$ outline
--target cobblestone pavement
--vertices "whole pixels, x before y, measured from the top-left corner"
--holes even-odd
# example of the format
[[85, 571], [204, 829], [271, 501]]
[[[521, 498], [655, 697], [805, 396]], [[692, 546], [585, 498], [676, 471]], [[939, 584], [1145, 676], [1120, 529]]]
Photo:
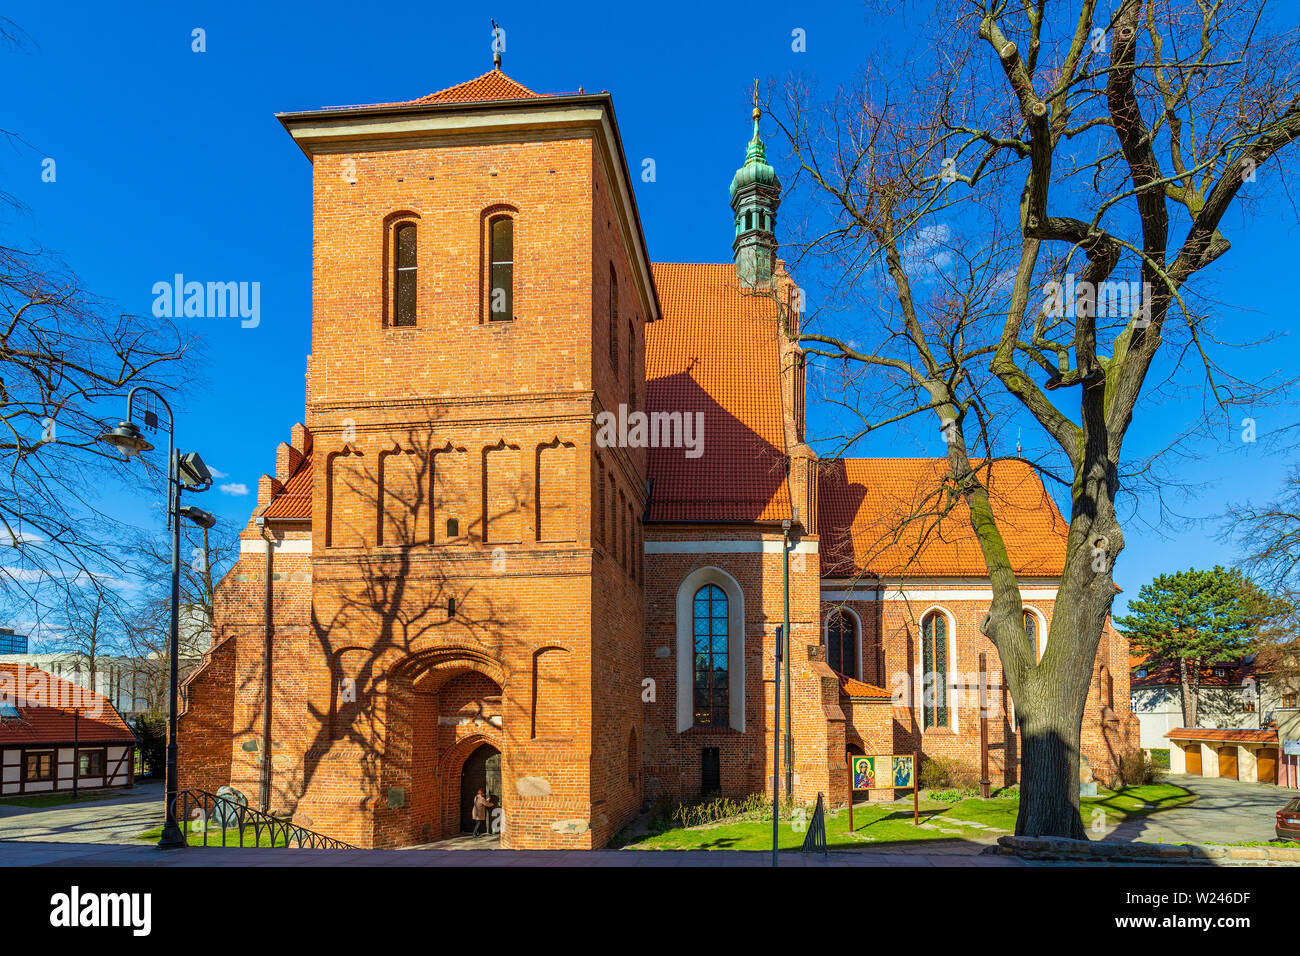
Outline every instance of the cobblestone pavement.
[[1275, 840], [1275, 813], [1298, 792], [1268, 784], [1250, 783], [1229, 779], [1207, 778], [1196, 775], [1170, 774], [1166, 781], [1197, 793], [1197, 799], [1189, 805], [1162, 811], [1149, 816], [1130, 820], [1108, 829], [1101, 838], [1113, 842], [1187, 843], [1224, 843]]
[[164, 787], [161, 781], [148, 780], [115, 796], [62, 804], [45, 808], [33, 808], [8, 805], [0, 806], [0, 841], [35, 841], [86, 844], [111, 844], [134, 843], [138, 834], [162, 825]]

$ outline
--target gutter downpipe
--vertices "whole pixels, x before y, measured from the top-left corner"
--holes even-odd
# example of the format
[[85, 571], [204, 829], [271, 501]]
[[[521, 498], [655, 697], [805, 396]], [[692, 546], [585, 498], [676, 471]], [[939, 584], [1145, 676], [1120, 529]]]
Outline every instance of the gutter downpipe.
[[785, 518], [782, 522], [783, 547], [783, 622], [785, 697], [786, 720], [785, 733], [785, 757], [786, 795], [788, 802], [793, 800], [792, 742], [792, 721], [791, 702], [789, 581], [789, 558], [791, 521]]
[[273, 628], [273, 538], [269, 536], [265, 516], [258, 516], [255, 521], [266, 547], [264, 603], [263, 690], [263, 730], [259, 804], [262, 812], [270, 813], [272, 773], [271, 759], [272, 737], [271, 725], [272, 715], [272, 650]]

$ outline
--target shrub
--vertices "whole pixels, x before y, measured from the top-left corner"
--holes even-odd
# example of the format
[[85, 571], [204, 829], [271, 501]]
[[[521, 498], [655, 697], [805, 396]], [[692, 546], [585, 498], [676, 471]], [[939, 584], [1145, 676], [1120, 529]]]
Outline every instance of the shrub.
[[761, 817], [767, 805], [766, 797], [761, 793], [753, 793], [740, 800], [733, 799], [716, 794], [705, 795], [694, 800], [682, 802], [674, 801], [669, 798], [660, 798], [650, 808], [650, 826], [652, 831], [660, 832], [671, 827], [692, 828], [735, 817]]
[[1118, 764], [1118, 775], [1120, 783], [1127, 786], [1142, 785], [1158, 783], [1164, 778], [1166, 771], [1142, 750], [1132, 750], [1121, 755]]
[[138, 714], [132, 721], [132, 729], [139, 741], [138, 746], [150, 776], [164, 773], [167, 738], [167, 717], [161, 711], [146, 711]]
[[980, 780], [978, 768], [971, 764], [952, 758], [940, 757], [936, 758], [922, 757], [920, 780], [922, 789], [931, 790], [959, 789], [968, 790], [977, 788]]
[[968, 789], [948, 788], [950, 789], [931, 790], [926, 793], [927, 799], [945, 803], [956, 803], [968, 798], [977, 797], [980, 792], [976, 789]]

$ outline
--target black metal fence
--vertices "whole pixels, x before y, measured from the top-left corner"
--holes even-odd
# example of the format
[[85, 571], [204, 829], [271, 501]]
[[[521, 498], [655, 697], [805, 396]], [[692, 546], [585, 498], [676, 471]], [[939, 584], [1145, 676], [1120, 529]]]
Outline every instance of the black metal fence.
[[814, 813], [804, 840], [802, 848], [802, 852], [820, 852], [827, 856], [827, 848], [823, 794], [819, 792]]
[[226, 797], [196, 789], [178, 791], [173, 807], [176, 819], [190, 846], [288, 847], [314, 849], [356, 849], [349, 844], [300, 827], [288, 821], [248, 807]]

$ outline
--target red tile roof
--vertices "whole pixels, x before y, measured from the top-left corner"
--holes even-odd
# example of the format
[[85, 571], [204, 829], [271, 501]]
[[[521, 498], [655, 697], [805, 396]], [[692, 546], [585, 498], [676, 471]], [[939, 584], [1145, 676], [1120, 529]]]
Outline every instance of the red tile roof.
[[861, 698], [891, 700], [892, 696], [889, 690], [862, 682], [837, 673], [841, 695], [853, 698]]
[[649, 518], [654, 521], [774, 521], [790, 516], [790, 503], [784, 468], [784, 432], [780, 388], [777, 307], [769, 296], [741, 291], [733, 264], [658, 263], [651, 266], [661, 302], [661, 319], [646, 326], [646, 411], [703, 415], [702, 456], [688, 459], [683, 448], [650, 449], [648, 471], [652, 484]]
[[[0, 663], [0, 703], [16, 705], [19, 718], [0, 718], [0, 745], [17, 744], [27, 745], [73, 741], [75, 735], [82, 742], [111, 742], [134, 743], [135, 737], [122, 718], [104, 695], [86, 689], [41, 670], [18, 663]], [[77, 709], [82, 713], [78, 720], [74, 715]]]
[[[821, 566], [823, 576], [854, 576], [859, 574], [923, 576], [987, 576], [986, 566], [964, 502], [959, 500], [943, 516], [944, 497], [939, 493], [948, 468], [947, 459], [877, 458], [828, 460], [821, 465], [818, 492]], [[1053, 578], [1062, 574], [1068, 528], [1036, 472], [1021, 459], [1002, 459], [988, 466], [972, 461], [989, 488], [995, 514], [1016, 573]]]
[[[1150, 656], [1140, 651], [1135, 651], [1131, 654], [1130, 661], [1132, 671], [1131, 684], [1133, 688], [1171, 684], [1177, 684], [1181, 681], [1177, 660], [1165, 660], [1153, 661]], [[1204, 664], [1201, 669], [1200, 685], [1204, 687], [1239, 687], [1244, 679], [1257, 675], [1256, 658], [1247, 663], [1244, 659]], [[1136, 673], [1140, 669], [1146, 669], [1146, 676], [1141, 677]], [[1222, 677], [1215, 673], [1220, 669], [1224, 671]]]
[[[494, 69], [467, 81], [412, 100], [373, 104], [366, 104], [367, 107], [429, 105], [444, 103], [484, 102], [534, 98], [542, 98], [545, 94], [536, 93], [504, 74], [500, 69]], [[334, 107], [338, 109], [353, 109], [366, 107]]]
[[1176, 728], [1165, 734], [1165, 738], [1183, 739], [1197, 741], [1211, 741], [1276, 743], [1279, 739], [1277, 729], [1246, 729]]
[[312, 454], [308, 453], [285, 484], [284, 489], [274, 497], [263, 514], [265, 518], [310, 520], [312, 516], [312, 503], [313, 481]]
[[494, 69], [470, 80], [427, 95], [409, 102], [414, 103], [468, 102], [487, 101], [541, 97], [542, 95], [531, 90], [509, 77], [498, 68]]

